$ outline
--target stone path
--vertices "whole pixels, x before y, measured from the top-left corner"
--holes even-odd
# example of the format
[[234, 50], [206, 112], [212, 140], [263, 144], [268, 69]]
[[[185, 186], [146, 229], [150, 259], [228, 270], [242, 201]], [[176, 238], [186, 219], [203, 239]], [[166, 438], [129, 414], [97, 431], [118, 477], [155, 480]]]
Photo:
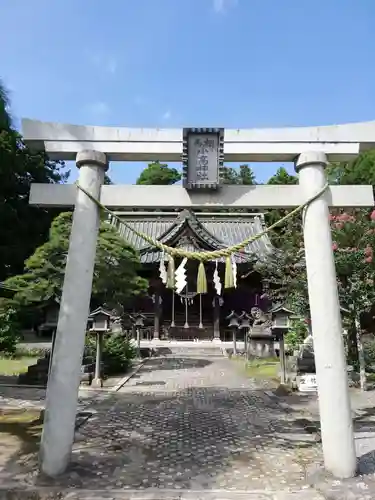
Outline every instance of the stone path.
[[[91, 412], [91, 418], [77, 431], [72, 468], [62, 477], [53, 482], [36, 476], [36, 453], [24, 453], [8, 461], [0, 472], [0, 483], [17, 482], [21, 485], [59, 491], [70, 489], [69, 498], [85, 500], [97, 498], [136, 499], [216, 499], [277, 500], [366, 499], [375, 498], [371, 484], [361, 479], [341, 484], [319, 475], [321, 464], [321, 448], [311, 435], [306, 433], [299, 422], [298, 414], [285, 411], [271, 400], [253, 380], [244, 377], [238, 364], [224, 358], [181, 357], [151, 358], [131, 380], [118, 393], [82, 394], [82, 405], [87, 404], [86, 411]], [[308, 479], [311, 469], [317, 470], [316, 487], [311, 488]], [[14, 394], [3, 395], [3, 404], [11, 397], [23, 399]], [[346, 490], [352, 491], [353, 496], [344, 496]]]

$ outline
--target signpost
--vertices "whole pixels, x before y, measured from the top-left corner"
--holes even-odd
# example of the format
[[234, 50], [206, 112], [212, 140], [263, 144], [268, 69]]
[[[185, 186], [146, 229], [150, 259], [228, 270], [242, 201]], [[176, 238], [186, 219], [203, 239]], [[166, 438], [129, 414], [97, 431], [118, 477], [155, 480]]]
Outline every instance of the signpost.
[[183, 129], [183, 153], [182, 158], [184, 167], [183, 168], [184, 177], [183, 182], [184, 187], [189, 190], [206, 189], [217, 189], [219, 185], [221, 169], [223, 165], [223, 155], [224, 129], [200, 128]]

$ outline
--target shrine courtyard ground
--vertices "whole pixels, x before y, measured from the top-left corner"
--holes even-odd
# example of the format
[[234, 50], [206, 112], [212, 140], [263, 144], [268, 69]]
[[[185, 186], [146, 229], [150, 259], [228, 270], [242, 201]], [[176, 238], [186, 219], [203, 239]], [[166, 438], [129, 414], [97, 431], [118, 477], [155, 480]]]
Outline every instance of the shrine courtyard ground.
[[[356, 417], [357, 444], [362, 474], [353, 480], [337, 481], [323, 474], [321, 447], [311, 427], [317, 418], [315, 400], [308, 400], [306, 407], [292, 399], [288, 407], [266, 394], [267, 387], [246, 376], [239, 363], [223, 357], [185, 356], [181, 354], [149, 359], [133, 377], [117, 392], [83, 390], [80, 394], [79, 412], [72, 467], [64, 476], [54, 481], [39, 477], [37, 473], [37, 452], [41, 426], [37, 419], [39, 409], [43, 407], [44, 390], [0, 387], [2, 415], [8, 414], [6, 421], [0, 421], [1, 440], [0, 463], [0, 499], [37, 499], [68, 498], [72, 500], [106, 499], [171, 500], [180, 499], [231, 500], [270, 500], [375, 499], [374, 451], [375, 425], [372, 421], [374, 404], [369, 394], [367, 403], [358, 406]], [[8, 415], [15, 414], [13, 424]], [[25, 421], [19, 419], [22, 410]]]

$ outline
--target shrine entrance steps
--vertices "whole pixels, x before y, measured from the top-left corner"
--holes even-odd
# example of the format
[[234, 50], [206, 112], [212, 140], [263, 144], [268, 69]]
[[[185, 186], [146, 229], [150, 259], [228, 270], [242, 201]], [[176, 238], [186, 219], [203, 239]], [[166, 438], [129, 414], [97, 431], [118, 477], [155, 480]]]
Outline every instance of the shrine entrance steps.
[[165, 341], [155, 341], [151, 342], [141, 342], [141, 347], [151, 347], [156, 356], [167, 356], [190, 357], [221, 357], [226, 356], [225, 347], [211, 342]]
[[197, 347], [192, 346], [187, 344], [188, 345], [182, 345], [185, 343], [181, 343], [181, 345], [175, 346], [170, 346], [171, 353], [169, 354], [184, 357], [223, 357], [224, 355], [222, 348], [218, 346], [212, 346], [206, 347], [202, 344], [198, 344]]

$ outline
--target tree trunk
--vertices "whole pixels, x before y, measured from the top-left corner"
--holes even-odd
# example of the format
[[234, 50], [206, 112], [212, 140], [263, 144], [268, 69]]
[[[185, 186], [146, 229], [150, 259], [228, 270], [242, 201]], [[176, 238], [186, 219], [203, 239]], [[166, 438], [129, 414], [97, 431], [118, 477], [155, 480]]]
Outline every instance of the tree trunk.
[[361, 327], [359, 317], [358, 319], [358, 315], [355, 320], [356, 334], [356, 341], [358, 356], [359, 365], [360, 381], [360, 386], [362, 391], [366, 391], [367, 389], [366, 370], [364, 352], [362, 340], [361, 335]]
[[352, 365], [354, 370], [359, 370], [359, 363], [358, 348], [357, 339], [356, 326], [354, 321], [348, 328], [347, 341], [347, 360], [349, 365]]

